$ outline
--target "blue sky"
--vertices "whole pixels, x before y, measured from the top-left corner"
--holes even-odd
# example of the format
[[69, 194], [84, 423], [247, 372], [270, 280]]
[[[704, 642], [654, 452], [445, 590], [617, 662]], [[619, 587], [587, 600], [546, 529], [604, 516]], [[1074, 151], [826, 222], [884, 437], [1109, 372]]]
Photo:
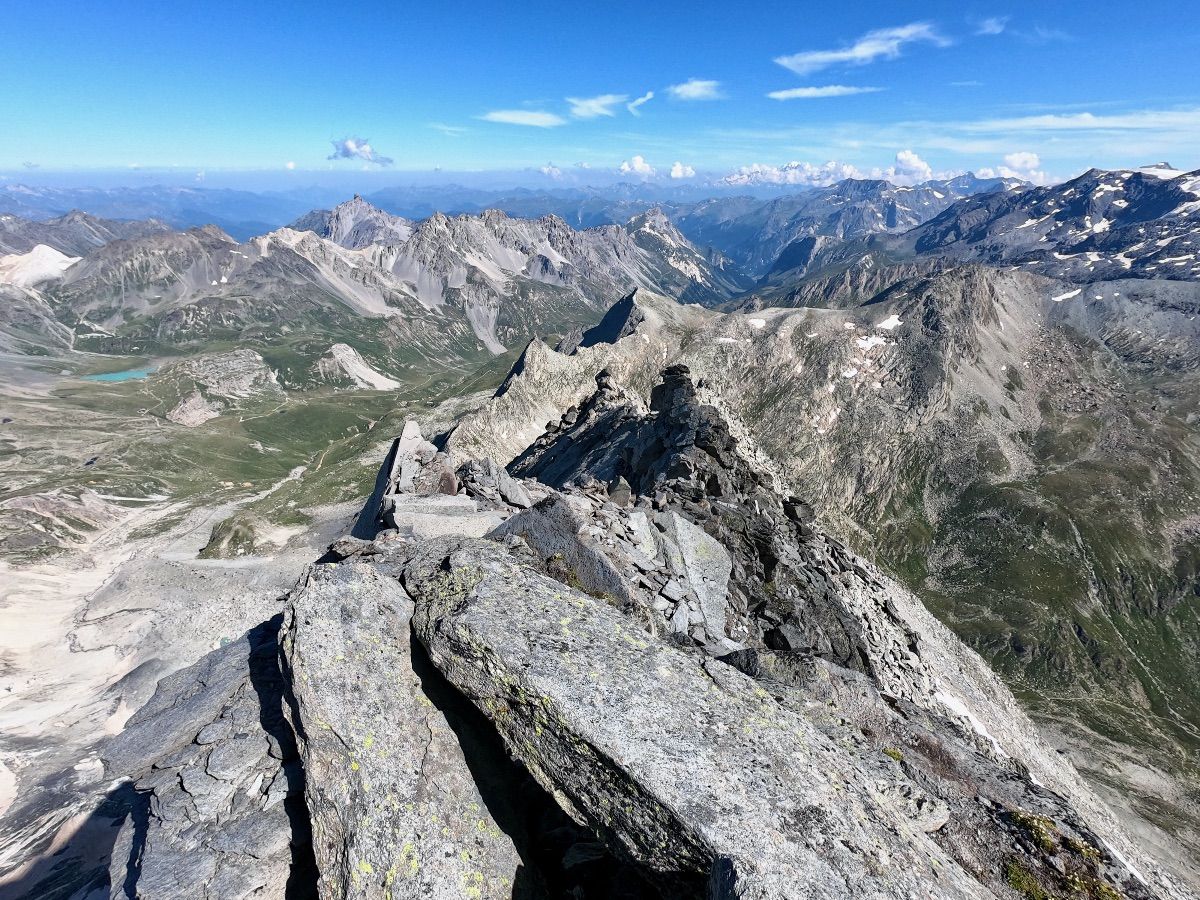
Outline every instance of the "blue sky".
[[617, 177], [685, 181], [749, 170], [755, 177], [818, 181], [834, 174], [889, 174], [899, 180], [968, 169], [1015, 172], [1034, 179], [1069, 176], [1089, 166], [1125, 166], [1166, 159], [1187, 169], [1200, 167], [1200, 79], [1194, 74], [1200, 22], [1191, 3], [1144, 0], [1135, 9], [1113, 2], [846, 3], [612, 2], [607, 4], [404, 2], [180, 4], [88, 1], [8, 4], [0, 82], [0, 171], [28, 176], [64, 169], [167, 168], [189, 178], [234, 169], [282, 173], [337, 169], [368, 171], [381, 182], [402, 181], [405, 172], [526, 169], [529, 177], [566, 183]]

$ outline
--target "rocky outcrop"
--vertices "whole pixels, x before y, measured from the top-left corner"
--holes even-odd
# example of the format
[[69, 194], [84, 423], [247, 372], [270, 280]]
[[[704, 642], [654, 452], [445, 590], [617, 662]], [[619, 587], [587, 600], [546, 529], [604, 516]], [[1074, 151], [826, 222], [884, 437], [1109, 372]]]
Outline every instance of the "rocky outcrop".
[[[602, 370], [591, 393], [505, 470], [484, 457], [457, 466], [409, 424], [380, 472], [378, 533], [340, 541], [289, 597], [279, 663], [271, 634], [252, 636], [253, 653], [217, 651], [186, 676], [168, 679], [106, 756], [110, 774], [129, 773], [149, 803], [143, 826], [127, 825], [112, 874], [140, 896], [178, 896], [180, 871], [268, 894], [286, 882], [327, 898], [368, 897], [796, 898], [989, 897], [1188, 898], [1120, 830], [1070, 766], [1048, 751], [1000, 681], [908, 592], [821, 530], [724, 403], [680, 365], [666, 369], [646, 404]], [[285, 840], [271, 792], [307, 813]], [[257, 721], [248, 717], [246, 685], [272, 684]], [[447, 525], [417, 531], [423, 505]], [[148, 760], [137, 751], [149, 740], [164, 750]]]
[[[802, 716], [784, 708], [746, 676], [721, 663], [707, 662], [651, 637], [605, 602], [528, 571], [496, 546], [478, 544], [424, 546], [404, 569], [404, 581], [417, 601], [414, 629], [444, 674], [491, 718], [511, 749], [541, 783], [610, 844], [641, 863], [667, 890], [689, 890], [713, 898], [897, 896], [910, 891], [933, 897], [988, 896], [911, 823], [874, 800], [864, 773]], [[881, 763], [875, 777], [890, 781]]]
[[186, 427], [196, 427], [220, 415], [223, 406], [219, 401], [207, 399], [199, 390], [192, 390], [180, 400], [178, 404], [165, 415], [168, 420]]
[[132, 778], [137, 800], [123, 822], [112, 853], [109, 873], [112, 898], [228, 900], [232, 898], [285, 896], [312, 896], [302, 888], [313, 879], [308, 819], [304, 809], [303, 776], [293, 732], [284, 717], [286, 687], [279, 668], [276, 619], [161, 681], [153, 698], [129, 720], [123, 733], [108, 743], [101, 755], [107, 774]]
[[344, 343], [336, 343], [330, 347], [329, 351], [318, 360], [314, 368], [319, 379], [324, 382], [336, 385], [376, 390], [395, 390], [401, 387], [401, 383], [384, 375], [371, 367], [355, 349]]
[[341, 898], [511, 897], [514, 874], [522, 862], [513, 841], [499, 826], [482, 797], [455, 730], [456, 720], [436, 704], [439, 677], [408, 640], [412, 603], [396, 579], [359, 560], [314, 568], [292, 598], [285, 627], [284, 648], [296, 700], [294, 716], [306, 775], [320, 896], [326, 900]]
[[163, 370], [162, 374], [185, 380], [191, 380], [204, 394], [232, 401], [261, 397], [282, 396], [283, 391], [279, 384], [277, 374], [257, 351], [242, 349], [223, 353], [204, 354], [174, 364]]

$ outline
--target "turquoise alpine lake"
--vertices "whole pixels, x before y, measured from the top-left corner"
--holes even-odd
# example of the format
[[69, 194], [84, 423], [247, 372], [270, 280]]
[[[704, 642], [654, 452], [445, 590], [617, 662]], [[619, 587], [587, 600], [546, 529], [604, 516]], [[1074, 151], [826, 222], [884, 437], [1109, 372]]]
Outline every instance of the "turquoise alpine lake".
[[139, 380], [147, 377], [155, 371], [154, 369], [132, 369], [122, 371], [84, 376], [85, 380], [104, 382], [121, 382], [131, 380]]

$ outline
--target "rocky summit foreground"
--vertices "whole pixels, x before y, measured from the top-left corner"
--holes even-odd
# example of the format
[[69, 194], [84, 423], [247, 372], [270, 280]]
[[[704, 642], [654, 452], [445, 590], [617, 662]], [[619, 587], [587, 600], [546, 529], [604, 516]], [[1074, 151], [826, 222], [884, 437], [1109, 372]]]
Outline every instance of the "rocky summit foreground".
[[488, 458], [455, 460], [408, 424], [382, 471], [371, 537], [344, 537], [298, 581], [280, 616], [165, 681], [102, 755], [113, 789], [93, 818], [117, 819], [116, 843], [86, 880], [112, 897], [529, 898], [1139, 898], [1192, 896], [1126, 836], [1068, 763], [1047, 750], [1001, 681], [904, 589], [821, 530], [803, 501], [790, 495], [738, 422], [681, 365], [667, 368], [645, 398], [605, 370], [595, 375], [592, 393], [503, 469]]

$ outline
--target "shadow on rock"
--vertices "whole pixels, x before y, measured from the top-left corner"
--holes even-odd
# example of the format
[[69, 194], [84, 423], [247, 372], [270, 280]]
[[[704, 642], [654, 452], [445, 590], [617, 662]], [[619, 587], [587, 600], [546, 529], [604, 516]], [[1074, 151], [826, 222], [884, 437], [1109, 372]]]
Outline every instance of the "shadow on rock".
[[499, 734], [485, 716], [438, 672], [421, 643], [411, 637], [411, 660], [424, 693], [440, 712], [458, 740], [470, 773], [493, 820], [512, 840], [522, 861], [513, 877], [512, 900], [546, 900], [566, 897], [581, 900], [674, 900], [705, 895], [702, 885], [652, 885], [638, 868], [615, 857], [592, 831], [574, 822], [519, 762], [512, 760]]
[[196, 663], [161, 680], [154, 696], [129, 720], [124, 731], [97, 748], [114, 786], [70, 817], [71, 796], [77, 792], [71, 772], [47, 781], [17, 815], [31, 824], [52, 815], [61, 821], [55, 837], [46, 836], [31, 857], [41, 855], [20, 877], [0, 886], [1, 900], [152, 896], [160, 898], [214, 898], [259, 892], [296, 900], [315, 898], [317, 877], [296, 737], [283, 712], [291, 692], [280, 666], [277, 641], [282, 617], [277, 616], [251, 630], [244, 638], [212, 651]]

